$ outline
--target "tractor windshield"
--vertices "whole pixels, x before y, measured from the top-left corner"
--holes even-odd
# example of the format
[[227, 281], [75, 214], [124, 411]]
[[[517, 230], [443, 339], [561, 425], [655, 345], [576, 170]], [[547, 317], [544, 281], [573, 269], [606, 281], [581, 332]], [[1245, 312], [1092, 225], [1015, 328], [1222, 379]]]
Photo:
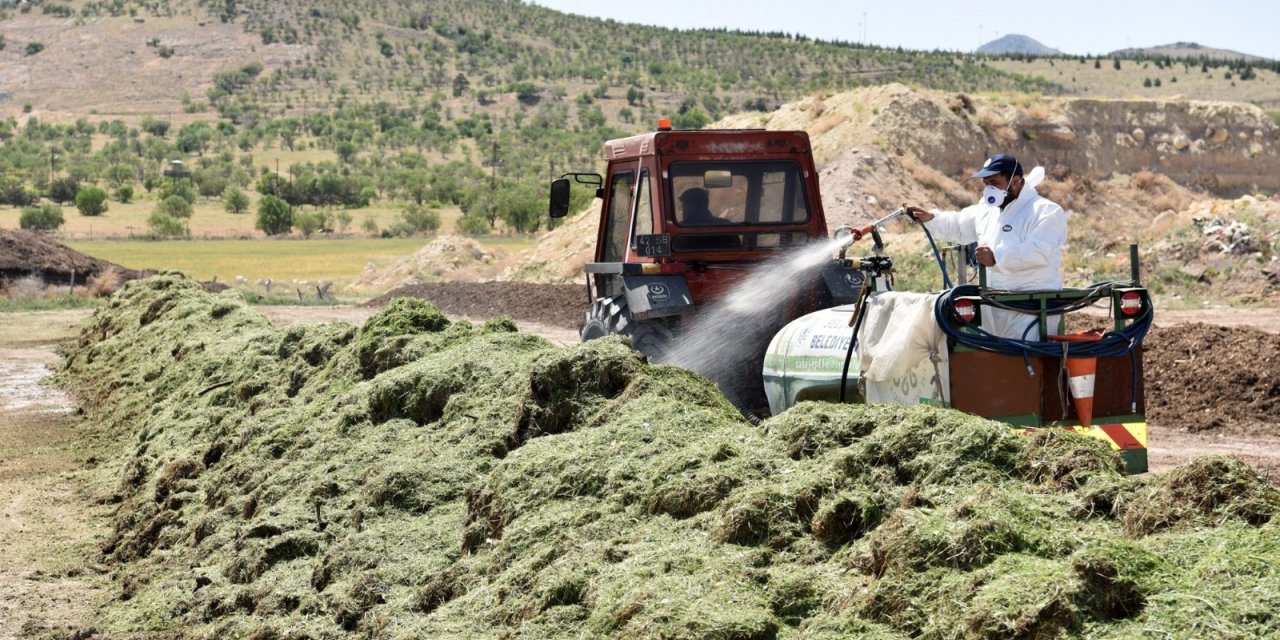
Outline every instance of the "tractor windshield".
[[704, 227], [734, 225], [780, 225], [803, 224], [809, 220], [805, 186], [800, 166], [794, 162], [781, 161], [767, 162], [717, 162], [675, 162], [669, 167], [670, 192], [675, 201], [674, 222], [681, 227]]

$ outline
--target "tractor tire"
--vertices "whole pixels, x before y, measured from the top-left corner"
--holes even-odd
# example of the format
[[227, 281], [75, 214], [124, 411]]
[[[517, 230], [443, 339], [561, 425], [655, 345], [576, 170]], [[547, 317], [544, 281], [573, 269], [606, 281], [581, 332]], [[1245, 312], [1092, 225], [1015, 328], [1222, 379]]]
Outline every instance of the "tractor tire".
[[673, 339], [672, 331], [664, 321], [658, 320], [645, 321], [632, 319], [624, 296], [597, 299], [587, 310], [584, 323], [580, 330], [580, 335], [583, 342], [611, 335], [626, 335], [631, 341], [633, 348], [645, 355], [651, 360], [660, 360]]

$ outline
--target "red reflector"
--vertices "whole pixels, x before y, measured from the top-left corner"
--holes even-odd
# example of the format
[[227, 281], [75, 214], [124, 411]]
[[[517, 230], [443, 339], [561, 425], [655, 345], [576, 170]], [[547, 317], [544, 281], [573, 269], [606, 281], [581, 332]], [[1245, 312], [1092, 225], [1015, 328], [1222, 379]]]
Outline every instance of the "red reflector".
[[1135, 316], [1142, 310], [1142, 303], [1141, 294], [1131, 291], [1121, 295], [1120, 300], [1120, 309], [1121, 313], [1127, 316]]
[[953, 306], [954, 314], [957, 321], [964, 323], [968, 323], [973, 321], [976, 315], [976, 306], [972, 301], [966, 300], [956, 300]]

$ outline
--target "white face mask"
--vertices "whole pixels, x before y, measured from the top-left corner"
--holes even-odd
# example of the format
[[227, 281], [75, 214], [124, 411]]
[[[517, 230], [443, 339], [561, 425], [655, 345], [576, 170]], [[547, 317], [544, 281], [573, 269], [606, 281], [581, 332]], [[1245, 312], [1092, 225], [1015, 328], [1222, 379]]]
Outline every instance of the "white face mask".
[[984, 186], [981, 203], [991, 206], [999, 206], [1003, 204], [1008, 195], [1008, 191], [991, 185]]

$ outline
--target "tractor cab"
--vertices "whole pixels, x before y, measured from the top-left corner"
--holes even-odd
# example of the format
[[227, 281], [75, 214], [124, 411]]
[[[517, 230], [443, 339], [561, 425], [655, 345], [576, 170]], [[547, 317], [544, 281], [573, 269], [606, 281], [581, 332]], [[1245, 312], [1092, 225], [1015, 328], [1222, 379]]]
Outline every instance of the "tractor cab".
[[[664, 118], [656, 131], [606, 142], [603, 149], [608, 164], [604, 174], [569, 173], [551, 185], [551, 216], [567, 215], [571, 181], [594, 185], [602, 202], [594, 259], [585, 267], [590, 305], [581, 331], [584, 340], [611, 334], [629, 335], [639, 350], [655, 356], [699, 307], [719, 300], [758, 263], [816, 242], [826, 242], [828, 233], [808, 135], [802, 131], [730, 130], [675, 131]], [[777, 301], [787, 320], [819, 308], [853, 300], [857, 292], [841, 278], [834, 289], [820, 281], [800, 283], [790, 301]]]

